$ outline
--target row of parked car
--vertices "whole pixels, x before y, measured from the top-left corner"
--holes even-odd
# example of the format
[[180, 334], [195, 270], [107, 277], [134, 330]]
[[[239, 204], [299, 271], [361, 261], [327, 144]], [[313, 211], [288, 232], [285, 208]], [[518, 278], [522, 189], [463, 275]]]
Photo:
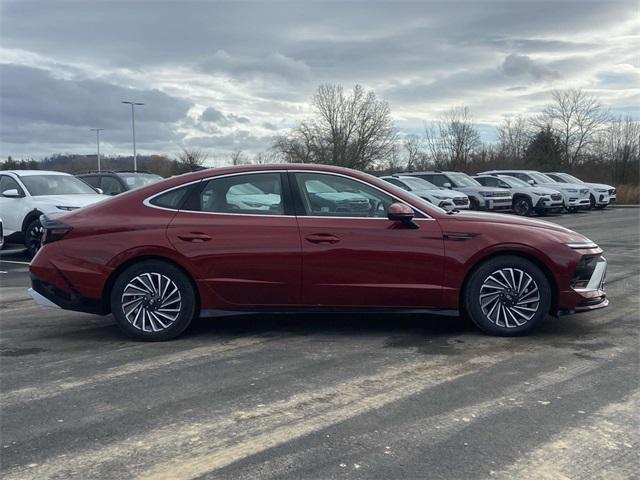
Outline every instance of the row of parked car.
[[[381, 178], [445, 210], [464, 209], [512, 212], [518, 215], [543, 214], [565, 210], [573, 212], [579, 209], [603, 208], [616, 200], [615, 187], [601, 184], [586, 183], [568, 174], [559, 172], [543, 173], [527, 170], [492, 170], [472, 176], [460, 172], [438, 171], [405, 172]], [[124, 192], [160, 181], [162, 177], [146, 172], [119, 171], [83, 172], [74, 176], [63, 172], [33, 170], [0, 171], [0, 237], [5, 236], [10, 243], [23, 242], [32, 256], [40, 248], [43, 230], [39, 215], [74, 210]], [[359, 201], [364, 209], [370, 209], [369, 200], [354, 193], [334, 191], [326, 185], [309, 185], [311, 198], [320, 211], [338, 211], [346, 207], [353, 210]], [[250, 201], [255, 208], [269, 211], [274, 205], [274, 192], [262, 191], [254, 186], [252, 191], [229, 191], [229, 198], [244, 202]]]
[[446, 210], [457, 209], [466, 209], [513, 212], [518, 215], [557, 213], [563, 211], [574, 212], [580, 209], [601, 209], [616, 201], [616, 188], [603, 184], [587, 183], [571, 175], [560, 172], [543, 173], [531, 170], [491, 170], [471, 176], [461, 172], [441, 171], [405, 172], [381, 178], [386, 181], [404, 189]]

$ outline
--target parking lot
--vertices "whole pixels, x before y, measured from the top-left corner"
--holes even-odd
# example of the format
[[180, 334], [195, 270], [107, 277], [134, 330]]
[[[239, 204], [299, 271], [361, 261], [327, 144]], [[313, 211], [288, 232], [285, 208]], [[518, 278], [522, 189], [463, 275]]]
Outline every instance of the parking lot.
[[486, 337], [461, 319], [412, 315], [253, 315], [202, 320], [179, 339], [168, 343], [135, 343], [122, 335], [111, 318], [42, 309], [27, 297], [28, 266], [20, 255], [3, 256], [0, 262], [1, 300], [1, 424], [2, 477], [6, 479], [43, 478], [213, 478], [217, 479], [286, 478], [630, 478], [637, 475], [640, 448], [638, 409], [640, 405], [638, 339], [640, 272], [640, 208], [617, 208], [548, 218], [588, 236], [603, 248], [609, 263], [607, 282], [610, 307], [596, 312], [547, 320], [532, 336], [521, 338]]

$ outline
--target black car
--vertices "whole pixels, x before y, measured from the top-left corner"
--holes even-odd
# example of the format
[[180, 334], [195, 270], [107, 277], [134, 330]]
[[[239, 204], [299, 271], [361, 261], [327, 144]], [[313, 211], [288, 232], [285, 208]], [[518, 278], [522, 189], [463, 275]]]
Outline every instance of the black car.
[[109, 195], [117, 195], [123, 192], [148, 185], [164, 179], [160, 176], [146, 171], [104, 171], [96, 171], [84, 172], [74, 175], [93, 187], [101, 189], [104, 194]]

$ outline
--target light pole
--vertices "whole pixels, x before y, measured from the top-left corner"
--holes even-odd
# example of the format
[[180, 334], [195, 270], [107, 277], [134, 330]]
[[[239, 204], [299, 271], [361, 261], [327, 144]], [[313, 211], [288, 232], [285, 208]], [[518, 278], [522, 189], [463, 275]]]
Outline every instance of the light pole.
[[92, 128], [91, 131], [95, 131], [96, 132], [97, 146], [97, 158], [98, 172], [102, 171], [101, 170], [100, 153], [100, 131], [104, 131], [104, 128]]
[[128, 101], [123, 101], [120, 103], [131, 105], [132, 119], [133, 146], [134, 167], [134, 171], [137, 171], [137, 157], [136, 151], [135, 128], [135, 106], [141, 106], [145, 104], [143, 103]]

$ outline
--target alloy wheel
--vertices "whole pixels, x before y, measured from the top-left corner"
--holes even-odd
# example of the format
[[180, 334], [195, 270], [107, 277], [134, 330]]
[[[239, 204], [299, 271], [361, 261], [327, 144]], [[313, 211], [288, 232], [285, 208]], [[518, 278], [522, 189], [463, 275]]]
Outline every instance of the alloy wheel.
[[525, 199], [521, 198], [515, 202], [514, 208], [514, 212], [518, 215], [522, 216], [526, 216], [529, 213], [530, 209], [529, 202]]
[[537, 283], [527, 272], [516, 268], [502, 268], [490, 274], [484, 281], [480, 289], [479, 299], [481, 310], [488, 320], [497, 326], [505, 328], [514, 328], [522, 326], [532, 319], [538, 311], [540, 303], [540, 295]]
[[140, 274], [129, 281], [122, 292], [121, 303], [123, 311], [128, 322], [135, 328], [144, 332], [158, 332], [168, 329], [178, 318], [182, 308], [182, 297], [178, 286], [168, 276], [155, 272]]
[[42, 244], [42, 237], [44, 232], [44, 228], [38, 223], [30, 228], [27, 233], [26, 244], [28, 250], [33, 256], [41, 248]]

